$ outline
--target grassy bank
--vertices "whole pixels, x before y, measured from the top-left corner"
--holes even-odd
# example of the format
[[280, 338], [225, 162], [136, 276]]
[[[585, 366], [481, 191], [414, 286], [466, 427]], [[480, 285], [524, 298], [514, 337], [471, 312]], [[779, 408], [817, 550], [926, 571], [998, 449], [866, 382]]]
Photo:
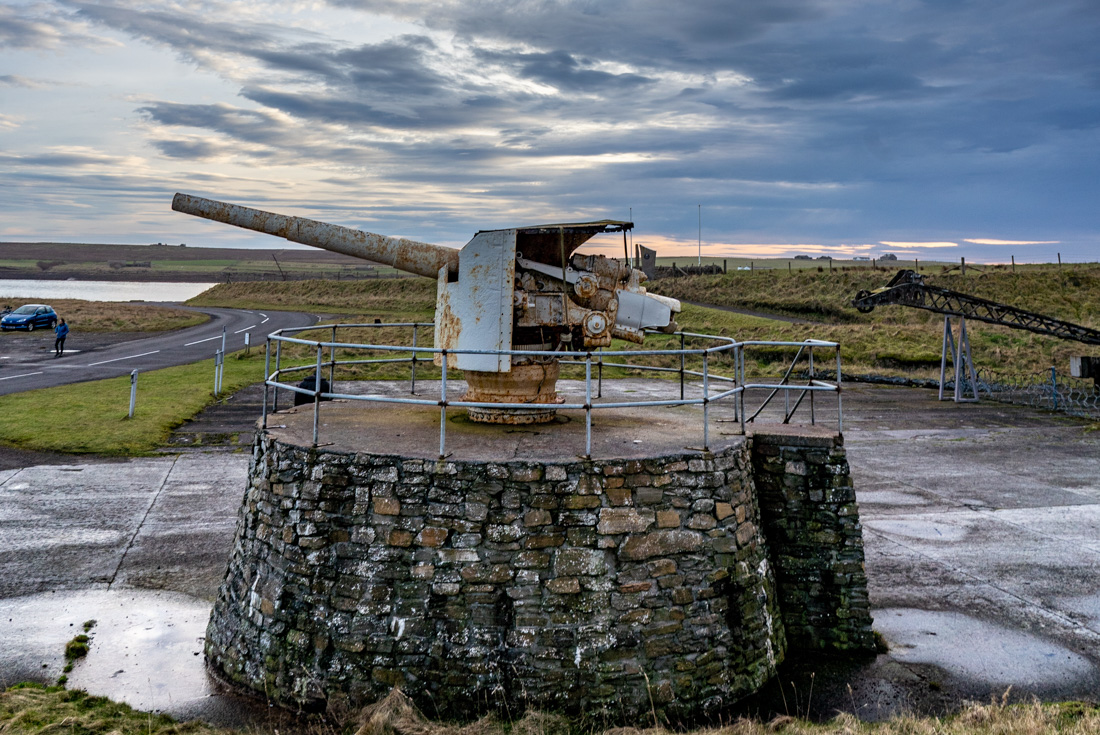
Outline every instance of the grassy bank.
[[[851, 324], [881, 323], [896, 324], [921, 324], [930, 318], [929, 312], [898, 306], [880, 307], [869, 314], [861, 314], [849, 305], [857, 291], [881, 288], [896, 274], [896, 269], [860, 269], [834, 271], [810, 269], [792, 272], [737, 272], [713, 276], [695, 276], [662, 279], [647, 285], [655, 292], [681, 299], [792, 316], [823, 322]], [[1003, 266], [989, 267], [982, 272], [970, 271], [964, 276], [957, 271], [944, 275], [939, 268], [921, 270], [928, 284], [1003, 303], [1092, 327], [1100, 327], [1100, 263], [1063, 266], [1032, 266], [1015, 271]], [[943, 318], [931, 315], [936, 322]]]
[[[845, 713], [826, 723], [815, 723], [793, 717], [781, 717], [768, 722], [740, 718], [724, 726], [687, 731], [686, 735], [1034, 735], [1049, 733], [1086, 734], [1100, 731], [1100, 713], [1095, 706], [1078, 703], [1044, 704], [1034, 703], [1025, 705], [971, 704], [955, 715], [945, 718], [902, 716], [880, 723], [865, 723]], [[231, 735], [240, 731], [215, 728], [200, 722], [177, 723], [167, 716], [141, 712], [107, 699], [57, 687], [22, 685], [0, 692], [0, 733], [7, 735], [34, 735], [53, 732], [77, 735]], [[531, 712], [512, 722], [487, 717], [469, 725], [454, 725], [429, 721], [407, 704], [403, 697], [393, 695], [343, 725], [313, 726], [317, 732], [373, 735], [599, 735], [668, 735], [670, 731], [659, 728], [619, 728], [601, 731], [553, 715]]]
[[278, 280], [308, 278], [365, 278], [395, 275], [395, 269], [355, 258], [317, 249], [287, 249], [278, 247], [280, 240], [273, 238], [271, 249], [185, 247], [177, 245], [139, 245], [88, 243], [20, 243], [0, 242], [0, 277], [11, 279], [50, 279], [162, 281], [193, 281]]
[[372, 322], [376, 317], [386, 322], [431, 321], [434, 317], [436, 286], [432, 280], [424, 278], [394, 278], [354, 281], [313, 280], [280, 282], [244, 282], [218, 285], [188, 301], [187, 305], [250, 309], [274, 309], [355, 315]]
[[[14, 307], [26, 303], [49, 303], [60, 317], [65, 319], [72, 329], [92, 333], [117, 332], [148, 332], [173, 330], [202, 324], [210, 319], [207, 315], [187, 310], [138, 303], [120, 302], [101, 302], [72, 299], [52, 299], [5, 297], [0, 302]], [[10, 332], [4, 334], [21, 334], [24, 332]]]
[[[890, 280], [894, 271], [844, 270], [783, 273], [731, 273], [719, 276], [700, 276], [661, 280], [653, 284], [653, 291], [681, 299], [789, 315], [817, 322], [811, 325], [773, 324], [764, 328], [750, 327], [737, 336], [746, 339], [803, 339], [813, 336], [840, 342], [846, 371], [853, 374], [878, 374], [926, 378], [938, 376], [944, 316], [903, 306], [884, 306], [862, 315], [849, 304], [858, 291], [878, 289]], [[1095, 328], [1100, 328], [1100, 264], [1066, 266], [1033, 266], [1013, 272], [1003, 265], [977, 272], [941, 274], [937, 268], [926, 274], [926, 283]], [[978, 366], [1031, 375], [1054, 367], [1067, 374], [1070, 356], [1096, 353], [1094, 347], [1016, 329], [970, 321], [968, 328], [975, 362]]]
[[[0, 443], [27, 450], [116, 455], [138, 455], [148, 453], [163, 445], [172, 430], [213, 402], [214, 360], [139, 374], [136, 406], [133, 419], [129, 418], [130, 380], [128, 376], [37, 390], [0, 397]], [[248, 359], [226, 359], [222, 390], [227, 394], [263, 379], [263, 354], [254, 352]]]
[[[894, 273], [863, 268], [856, 270], [734, 273], [660, 280], [650, 285], [654, 291], [685, 300], [811, 319], [812, 324], [793, 324], [686, 305], [678, 320], [684, 330], [723, 335], [745, 340], [802, 340], [813, 337], [841, 342], [844, 366], [847, 373], [927, 378], [938, 377], [943, 316], [900, 306], [881, 307], [869, 314], [860, 314], [849, 303], [857, 291], [882, 287]], [[216, 306], [297, 309], [347, 315], [333, 321], [431, 321], [434, 308], [434, 284], [428, 279], [381, 280], [368, 282], [335, 282], [313, 281], [271, 284], [243, 283], [217, 286], [189, 303]], [[1000, 267], [980, 273], [929, 276], [929, 283], [1100, 329], [1100, 265], [1023, 267], [1016, 273]], [[975, 364], [1029, 374], [1048, 370], [1053, 365], [1067, 373], [1070, 356], [1095, 353], [1088, 346], [1000, 326], [971, 322], [969, 329]], [[774, 369], [766, 357], [752, 360], [749, 368], [766, 374]], [[355, 335], [366, 341], [388, 339], [400, 344], [400, 334]], [[648, 339], [647, 347], [670, 342], [659, 336]], [[616, 342], [615, 349], [629, 349], [632, 345]]]

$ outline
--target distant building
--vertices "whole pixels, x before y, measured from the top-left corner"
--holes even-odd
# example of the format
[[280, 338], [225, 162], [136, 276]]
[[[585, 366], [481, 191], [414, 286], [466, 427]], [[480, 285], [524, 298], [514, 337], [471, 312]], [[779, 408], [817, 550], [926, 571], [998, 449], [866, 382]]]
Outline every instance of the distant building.
[[794, 256], [794, 259], [799, 260], [812, 260], [812, 257], [808, 255], [801, 254], [799, 255]]
[[897, 256], [890, 253], [886, 253], [879, 256], [878, 260], [889, 261], [894, 261], [898, 260]]

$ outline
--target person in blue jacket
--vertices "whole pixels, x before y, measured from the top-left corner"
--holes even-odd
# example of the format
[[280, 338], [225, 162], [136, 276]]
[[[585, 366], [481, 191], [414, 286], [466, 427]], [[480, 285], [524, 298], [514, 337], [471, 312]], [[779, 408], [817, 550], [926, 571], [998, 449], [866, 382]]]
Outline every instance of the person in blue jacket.
[[56, 338], [54, 347], [55, 351], [55, 356], [60, 357], [63, 353], [65, 340], [69, 332], [69, 327], [64, 319], [60, 319], [54, 330]]

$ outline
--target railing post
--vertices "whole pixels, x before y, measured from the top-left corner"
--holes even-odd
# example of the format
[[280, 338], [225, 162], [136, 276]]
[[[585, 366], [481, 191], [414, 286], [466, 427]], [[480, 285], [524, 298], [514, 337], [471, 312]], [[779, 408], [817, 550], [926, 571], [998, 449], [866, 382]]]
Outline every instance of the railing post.
[[411, 395], [415, 395], [416, 374], [418, 357], [418, 353], [416, 349], [418, 345], [418, 327], [414, 322], [413, 329], [413, 338], [412, 345], [414, 349], [412, 355], [411, 383], [410, 392]]
[[709, 351], [704, 350], [703, 355], [703, 436], [704, 440], [703, 445], [704, 452], [709, 452], [709, 420], [708, 422], [709, 410]]
[[685, 339], [683, 331], [681, 329], [680, 336], [680, 399], [683, 400], [685, 395], [685, 357], [684, 353], [685, 345]]
[[591, 459], [591, 414], [592, 410], [591, 381], [591, 352], [586, 353], [585, 372], [585, 403], [586, 425], [586, 446], [585, 457]]
[[335, 363], [336, 365], [335, 356], [335, 346], [337, 329], [337, 325], [334, 324], [332, 328], [332, 338], [330, 344], [330, 352], [329, 377], [330, 389], [335, 383], [334, 377]]
[[265, 360], [264, 383], [264, 391], [262, 409], [262, 429], [267, 429], [267, 411], [269, 387], [270, 363], [271, 352], [270, 347], [271, 341], [269, 336], [265, 344]]
[[841, 355], [841, 349], [839, 344], [836, 345], [836, 375], [837, 397], [838, 425], [838, 433], [843, 434], [842, 393]]
[[[809, 365], [809, 380], [812, 388], [815, 377], [814, 372], [814, 357], [813, 346], [811, 345], [808, 353]], [[809, 395], [810, 401], [811, 425], [815, 425], [814, 395], [815, 391], [811, 390]]]
[[[279, 340], [275, 345], [275, 382], [279, 382], [282, 375], [283, 341]], [[279, 413], [279, 389], [275, 387], [275, 393], [271, 397], [271, 409], [272, 413]]]
[[317, 345], [314, 391], [313, 437], [313, 446], [317, 447], [319, 436], [319, 407], [321, 391], [322, 356], [323, 352], [323, 348], [321, 344]]
[[598, 348], [599, 354], [597, 369], [598, 380], [597, 381], [597, 398], [602, 398], [602, 366], [603, 368], [602, 355], [603, 348], [602, 346]]
[[801, 348], [798, 353], [797, 353], [787, 374], [783, 379], [782, 384], [788, 386], [783, 392], [784, 398], [784, 423], [789, 423], [790, 409], [789, 405], [790, 391], [789, 387], [790, 383], [789, 377], [794, 370], [797, 360], [801, 353]]
[[739, 415], [742, 436], [746, 435], [745, 407], [744, 403], [746, 390], [745, 385], [745, 369], [744, 365], [745, 359], [745, 345], [740, 345], [738, 349], [738, 366], [735, 371], [735, 374], [739, 374], [738, 383], [741, 389], [738, 396], [739, 402]]
[[439, 458], [442, 459], [446, 456], [445, 451], [446, 425], [447, 385], [448, 359], [447, 350], [442, 350], [442, 367], [441, 386], [440, 409], [440, 433]]

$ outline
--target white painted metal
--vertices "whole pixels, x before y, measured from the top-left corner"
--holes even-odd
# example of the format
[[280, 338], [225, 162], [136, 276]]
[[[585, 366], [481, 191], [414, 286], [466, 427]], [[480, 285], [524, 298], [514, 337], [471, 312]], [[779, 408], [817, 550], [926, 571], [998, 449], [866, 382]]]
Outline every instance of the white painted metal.
[[[451, 283], [441, 271], [437, 283], [435, 342], [438, 348], [457, 351], [450, 363], [456, 369], [486, 372], [511, 372], [511, 356], [498, 352], [511, 349], [516, 236], [516, 230], [499, 230], [478, 233], [459, 253], [458, 280]], [[470, 354], [463, 351], [475, 351], [480, 354]]]
[[630, 329], [641, 330], [648, 328], [661, 328], [668, 325], [672, 317], [672, 311], [668, 305], [649, 296], [650, 295], [621, 290], [615, 293], [619, 303], [619, 307], [616, 318], [616, 326], [625, 327]]

